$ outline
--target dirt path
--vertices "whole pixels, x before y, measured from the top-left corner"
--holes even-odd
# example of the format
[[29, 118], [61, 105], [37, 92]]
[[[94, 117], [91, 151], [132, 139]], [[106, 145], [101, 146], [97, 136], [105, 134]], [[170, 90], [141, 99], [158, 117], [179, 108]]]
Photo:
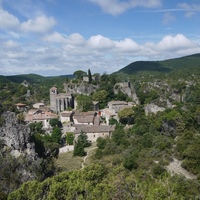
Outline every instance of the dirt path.
[[178, 160], [174, 158], [173, 157], [173, 161], [166, 167], [168, 171], [172, 174], [180, 174], [184, 176], [188, 179], [196, 179], [198, 178], [194, 175], [190, 173], [181, 166], [182, 162], [183, 161]]
[[83, 160], [82, 167], [81, 169], [84, 169], [85, 165], [84, 165], [86, 161], [87, 157], [88, 157], [90, 152], [95, 149], [99, 147], [94, 147], [92, 148], [87, 151], [87, 155], [85, 156]]

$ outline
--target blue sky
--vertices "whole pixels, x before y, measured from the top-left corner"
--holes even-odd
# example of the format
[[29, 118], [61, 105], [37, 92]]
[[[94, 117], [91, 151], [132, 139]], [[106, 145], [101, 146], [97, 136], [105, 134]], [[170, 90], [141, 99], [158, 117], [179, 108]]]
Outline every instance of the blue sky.
[[52, 76], [70, 74], [77, 70], [82, 70], [87, 72], [90, 67], [92, 73], [105, 73], [109, 74], [118, 70], [135, 61], [142, 60], [161, 60], [184, 56], [200, 52], [200, 0], [16, 0], [0, 0], [0, 75], [9, 75], [35, 73], [45, 76]]

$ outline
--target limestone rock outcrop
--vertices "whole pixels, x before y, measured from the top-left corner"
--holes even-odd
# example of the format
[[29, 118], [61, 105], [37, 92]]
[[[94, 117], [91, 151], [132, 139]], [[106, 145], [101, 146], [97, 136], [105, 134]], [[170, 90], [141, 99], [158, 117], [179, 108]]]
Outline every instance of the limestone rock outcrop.
[[119, 90], [125, 94], [132, 99], [135, 103], [135, 104], [139, 104], [139, 100], [136, 93], [134, 87], [132, 86], [134, 85], [129, 82], [124, 82], [122, 83], [116, 83], [114, 87], [114, 93], [117, 94]]
[[98, 86], [82, 82], [83, 83], [78, 84], [72, 83], [65, 83], [64, 85], [64, 89], [67, 93], [78, 94], [84, 94], [89, 95], [97, 90], [95, 89], [98, 89]]
[[4, 112], [1, 117], [2, 117], [3, 121], [3, 125], [0, 129], [0, 139], [3, 144], [4, 148], [9, 148], [12, 155], [16, 157], [20, 156], [18, 155], [23, 155], [28, 157], [33, 160], [36, 159], [37, 155], [36, 155], [34, 143], [31, 142], [31, 134], [29, 126], [18, 122], [17, 116], [15, 113], [11, 112], [7, 111], [9, 112]]
[[160, 111], [164, 111], [166, 109], [164, 107], [160, 107], [157, 105], [153, 103], [151, 103], [147, 104], [144, 108], [145, 110], [145, 114], [148, 115], [150, 113], [154, 113], [155, 114]]

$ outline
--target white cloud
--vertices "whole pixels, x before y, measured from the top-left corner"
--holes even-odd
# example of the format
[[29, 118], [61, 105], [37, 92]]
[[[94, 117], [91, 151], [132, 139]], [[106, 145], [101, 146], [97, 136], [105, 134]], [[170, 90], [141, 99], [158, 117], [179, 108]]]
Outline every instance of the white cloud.
[[4, 10], [0, 9], [0, 29], [11, 30], [18, 29], [20, 25], [20, 23], [17, 17], [16, 17], [8, 12]]
[[34, 19], [29, 19], [28, 21], [24, 22], [21, 24], [21, 28], [23, 32], [32, 32], [39, 33], [48, 32], [56, 23], [55, 19], [52, 17], [48, 17], [43, 15], [38, 17], [33, 20]]
[[93, 36], [89, 38], [88, 43], [89, 47], [96, 49], [100, 49], [102, 50], [106, 49], [110, 49], [114, 47], [115, 46], [113, 41], [108, 38], [104, 37], [101, 35], [95, 35], [97, 36]]
[[[86, 71], [90, 68], [93, 73], [102, 73], [104, 72], [111, 73], [120, 69], [130, 63], [137, 60], [144, 60], [167, 59], [191, 54], [200, 52], [200, 43], [192, 41], [182, 34], [172, 35], [166, 35], [157, 42], [147, 42], [143, 44], [139, 44], [131, 38], [127, 38], [120, 40], [115, 40], [99, 35], [92, 36], [87, 40], [81, 35], [77, 33], [72, 34], [68, 36], [66, 34], [65, 36], [57, 32], [55, 32], [44, 38], [49, 42], [42, 43], [42, 41], [37, 43], [37, 45], [31, 46], [11, 40], [5, 41], [0, 44], [2, 48], [0, 50], [1, 64], [0, 74], [13, 73], [36, 73], [47, 76], [48, 75], [53, 75], [70, 74], [79, 69]], [[13, 66], [15, 66], [15, 71], [12, 71]], [[56, 39], [57, 43], [54, 43]]]
[[43, 38], [45, 42], [46, 41], [54, 43], [65, 43], [67, 40], [64, 36], [57, 32], [54, 32], [54, 33], [47, 35]]
[[68, 36], [63, 35], [57, 32], [53, 32], [52, 34], [47, 35], [42, 39], [45, 41], [51, 42], [53, 43], [57, 43], [68, 44], [66, 43], [77, 46], [79, 45], [83, 45], [85, 43], [85, 39], [78, 33], [74, 33]]
[[119, 41], [115, 41], [116, 46], [116, 50], [124, 53], [128, 53], [127, 52], [131, 53], [135, 51], [139, 51], [140, 50], [140, 46], [134, 41], [132, 39], [126, 38], [123, 40]]
[[101, 7], [101, 9], [105, 12], [115, 16], [121, 14], [129, 9], [137, 7], [153, 8], [161, 6], [161, 0], [126, 0], [122, 1], [118, 0], [90, 0], [90, 2], [94, 3]]
[[14, 47], [14, 49], [19, 47], [20, 45], [16, 42], [12, 40], [7, 40], [9, 41], [4, 42], [4, 47], [8, 48], [9, 49], [13, 49]]
[[166, 36], [159, 42], [157, 46], [159, 51], [164, 51], [169, 52], [173, 51], [174, 52], [178, 50], [185, 49], [193, 48], [197, 46], [196, 45], [195, 43], [191, 41], [183, 35], [181, 34], [177, 34], [177, 35], [173, 37], [174, 36], [168, 35]]
[[0, 9], [0, 29], [7, 31], [13, 36], [19, 38], [19, 33], [26, 33], [30, 32], [37, 33], [45, 33], [49, 31], [56, 23], [56, 20], [52, 17], [48, 17], [44, 15], [36, 17], [35, 19], [30, 19], [21, 23], [18, 18], [11, 14], [9, 12], [2, 9]]
[[78, 33], [74, 33], [72, 34], [68, 37], [69, 41], [69, 43], [76, 46], [79, 45], [84, 45], [85, 44], [85, 40], [82, 35], [81, 35]]

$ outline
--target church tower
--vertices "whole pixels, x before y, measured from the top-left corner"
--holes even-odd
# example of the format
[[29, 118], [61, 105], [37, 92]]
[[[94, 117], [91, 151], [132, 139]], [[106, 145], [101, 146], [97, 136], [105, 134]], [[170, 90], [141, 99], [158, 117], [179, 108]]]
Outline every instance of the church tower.
[[55, 112], [57, 112], [57, 110], [56, 97], [58, 93], [58, 89], [56, 87], [52, 87], [51, 89], [50, 87], [50, 109]]

